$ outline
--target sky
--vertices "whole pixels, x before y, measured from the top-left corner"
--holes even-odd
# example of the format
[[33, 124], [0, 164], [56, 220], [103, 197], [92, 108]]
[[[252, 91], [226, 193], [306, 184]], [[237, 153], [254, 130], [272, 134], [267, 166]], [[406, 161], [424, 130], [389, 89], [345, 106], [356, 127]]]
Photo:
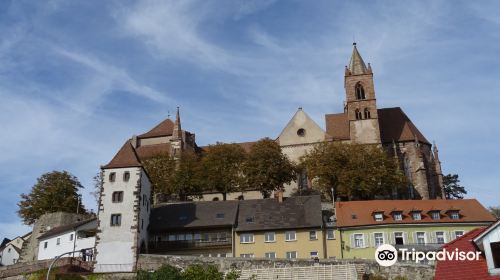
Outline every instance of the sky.
[[254, 141], [263, 137], [275, 138], [300, 106], [324, 129], [324, 114], [342, 112], [344, 99], [343, 76], [355, 41], [364, 60], [372, 64], [378, 108], [400, 106], [428, 139], [437, 143], [444, 173], [458, 174], [470, 198], [476, 198], [486, 206], [500, 205], [500, 171], [498, 141], [500, 137], [500, 16], [500, 1], [354, 1], [194, 0], [172, 1], [41, 1], [5, 0], [0, 2], [0, 201], [0, 237], [14, 237], [31, 230], [22, 224], [16, 213], [21, 193], [28, 193], [40, 175], [53, 170], [66, 170], [75, 175], [86, 188], [81, 191], [86, 208], [95, 209], [95, 201], [89, 193], [93, 190], [92, 177], [109, 161], [128, 137], [146, 132], [180, 108], [183, 129], [194, 132], [198, 145], [222, 142]]

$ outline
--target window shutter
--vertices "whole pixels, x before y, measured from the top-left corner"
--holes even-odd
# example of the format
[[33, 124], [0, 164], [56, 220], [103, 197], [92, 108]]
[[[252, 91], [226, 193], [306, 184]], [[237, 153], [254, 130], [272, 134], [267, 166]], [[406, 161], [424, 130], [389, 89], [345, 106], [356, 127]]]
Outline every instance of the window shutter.
[[456, 239], [456, 236], [455, 231], [450, 231], [451, 240], [449, 241]]
[[389, 235], [390, 240], [389, 241], [390, 244], [396, 244], [395, 239], [395, 234], [394, 232], [390, 232]]
[[445, 243], [446, 243], [450, 241], [450, 232], [446, 231], [444, 231], [444, 237], [445, 241], [444, 239]]
[[375, 247], [375, 236], [374, 238], [375, 233], [371, 233], [369, 234], [370, 242], [371, 243], [367, 244], [366, 248], [367, 247]]
[[393, 241], [389, 241], [389, 234], [385, 232], [384, 231], [383, 236], [384, 240], [383, 241], [384, 244], [391, 244], [392, 242]]
[[350, 239], [351, 243], [350, 241], [351, 245], [351, 248], [355, 248], [355, 241], [354, 234], [351, 234]]
[[408, 233], [407, 232], [403, 232], [403, 243], [405, 244], [409, 243], [408, 237]]
[[414, 232], [412, 233], [412, 237], [413, 241], [412, 239], [413, 242], [412, 243], [416, 244], [417, 243], [417, 239], [416, 232]]
[[363, 238], [363, 248], [367, 248], [368, 246], [368, 241], [369, 240], [366, 240], [370, 238], [366, 236], [368, 235], [364, 233], [362, 234]]

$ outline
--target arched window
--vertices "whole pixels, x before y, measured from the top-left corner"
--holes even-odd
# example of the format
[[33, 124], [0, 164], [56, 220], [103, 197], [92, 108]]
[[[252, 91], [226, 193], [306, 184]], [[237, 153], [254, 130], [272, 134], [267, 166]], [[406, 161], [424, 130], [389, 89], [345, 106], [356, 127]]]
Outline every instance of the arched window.
[[355, 116], [356, 120], [358, 120], [362, 119], [362, 113], [358, 110], [360, 109], [356, 109], [355, 112]]
[[365, 99], [365, 94], [363, 86], [358, 82], [355, 87], [355, 89], [356, 99], [359, 100]]
[[366, 119], [370, 119], [371, 117], [370, 112], [368, 108], [365, 108], [364, 111], [364, 118]]

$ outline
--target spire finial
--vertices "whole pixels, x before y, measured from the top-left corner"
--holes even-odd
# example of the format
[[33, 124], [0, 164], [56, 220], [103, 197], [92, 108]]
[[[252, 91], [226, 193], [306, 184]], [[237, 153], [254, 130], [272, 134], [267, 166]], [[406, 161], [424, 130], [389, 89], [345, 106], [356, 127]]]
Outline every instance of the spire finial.
[[182, 132], [181, 126], [180, 113], [179, 106], [177, 106], [176, 117], [173, 130], [173, 138], [177, 139], [181, 138]]
[[361, 56], [358, 51], [356, 46], [356, 42], [353, 42], [353, 50], [348, 69], [350, 70], [351, 74], [355, 75], [366, 74], [368, 73], [368, 70]]

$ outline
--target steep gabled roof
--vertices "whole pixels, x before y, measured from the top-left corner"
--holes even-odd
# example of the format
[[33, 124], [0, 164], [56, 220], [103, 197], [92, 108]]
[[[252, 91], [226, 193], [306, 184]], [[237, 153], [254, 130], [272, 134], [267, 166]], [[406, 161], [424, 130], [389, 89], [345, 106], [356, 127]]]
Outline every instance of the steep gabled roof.
[[[342, 227], [369, 226], [375, 225], [392, 224], [449, 223], [487, 223], [494, 222], [495, 219], [488, 210], [483, 207], [476, 199], [462, 199], [458, 200], [378, 200], [335, 202], [337, 218], [337, 226]], [[394, 220], [390, 214], [395, 208], [403, 211], [403, 220]], [[375, 221], [372, 213], [376, 210], [383, 213], [388, 216], [384, 220], [379, 222]], [[447, 215], [446, 210], [456, 208], [459, 212], [460, 218], [456, 220]], [[441, 210], [441, 219], [437, 220], [433, 220], [428, 213], [434, 210]], [[416, 209], [421, 209], [421, 220], [413, 220], [410, 213]]]
[[125, 143], [111, 161], [106, 165], [101, 168], [107, 169], [112, 168], [138, 167], [142, 165], [141, 164], [133, 147], [130, 140], [127, 140]]
[[378, 110], [379, 124], [382, 143], [388, 143], [394, 141], [400, 142], [405, 141], [414, 141], [416, 136], [418, 141], [423, 143], [430, 144], [430, 143], [423, 135], [403, 111], [399, 106], [394, 108], [384, 108]]
[[[399, 142], [410, 141], [415, 141], [415, 137], [420, 143], [430, 144], [430, 143], [407, 116], [399, 106], [394, 108], [383, 108], [377, 110], [378, 114], [381, 139], [382, 143], [390, 143], [393, 141]], [[327, 139], [326, 140], [350, 140], [350, 131], [349, 120], [346, 113], [340, 113], [338, 114], [329, 114], [325, 115]]]
[[147, 145], [141, 146], [135, 149], [137, 155], [141, 161], [153, 157], [157, 155], [167, 155], [170, 153], [170, 149], [171, 147], [170, 143], [163, 143], [159, 144]]
[[167, 118], [152, 129], [149, 131], [145, 133], [138, 136], [138, 138], [149, 138], [154, 137], [169, 136], [173, 134], [174, 124], [174, 122], [168, 118]]
[[[56, 227], [46, 232], [37, 238], [40, 239], [44, 239], [48, 237], [74, 230], [82, 226], [92, 222], [96, 222], [98, 218], [93, 218], [82, 221], [78, 221], [78, 222], [67, 225]], [[97, 225], [96, 223], [96, 227], [97, 229]]]

